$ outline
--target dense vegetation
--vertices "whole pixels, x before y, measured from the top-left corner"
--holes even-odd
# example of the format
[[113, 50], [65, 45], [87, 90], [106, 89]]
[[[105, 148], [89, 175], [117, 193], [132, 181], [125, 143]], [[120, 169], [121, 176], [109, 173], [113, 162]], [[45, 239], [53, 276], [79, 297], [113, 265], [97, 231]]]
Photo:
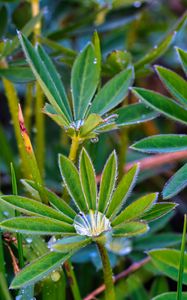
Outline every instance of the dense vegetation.
[[0, 300], [46, 300], [79, 299], [134, 300], [175, 300], [187, 299], [185, 288], [187, 284], [186, 221], [185, 189], [187, 185], [187, 137], [186, 132], [187, 110], [187, 24], [186, 1], [116, 0], [75, 0], [67, 1], [9, 0], [0, 2], [0, 66], [1, 92], [0, 157], [1, 190], [0, 195]]

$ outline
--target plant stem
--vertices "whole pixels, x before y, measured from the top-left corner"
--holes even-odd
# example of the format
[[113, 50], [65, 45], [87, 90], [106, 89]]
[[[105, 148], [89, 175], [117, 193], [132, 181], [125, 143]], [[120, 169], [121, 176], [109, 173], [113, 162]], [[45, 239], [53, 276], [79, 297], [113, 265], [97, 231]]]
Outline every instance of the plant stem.
[[[22, 245], [23, 241], [22, 234], [18, 233], [17, 234], [18, 251], [19, 260], [19, 264], [20, 268], [23, 268], [24, 266], [24, 262], [23, 249]], [[12, 191], [14, 195], [18, 195], [17, 184], [16, 176], [14, 168], [12, 162], [11, 164], [11, 171], [12, 187]], [[20, 212], [16, 211], [15, 210], [15, 215], [16, 217], [21, 215]]]
[[106, 300], [111, 299], [109, 300], [114, 300], [116, 299], [115, 295], [113, 279], [112, 273], [112, 269], [110, 263], [107, 251], [105, 247], [102, 243], [97, 242], [97, 244], [101, 258], [103, 267], [104, 280], [105, 286], [105, 298]]
[[66, 273], [69, 283], [73, 296], [75, 300], [80, 300], [82, 299], [80, 293], [78, 285], [74, 271], [73, 267], [70, 261], [68, 261], [70, 260], [66, 261], [64, 265]]
[[2, 233], [0, 230], [0, 295], [2, 296], [2, 300], [11, 300], [11, 297], [9, 292], [7, 283], [6, 279], [5, 270], [5, 266], [4, 261], [5, 263], [3, 249]]
[[[81, 300], [81, 297], [78, 285], [75, 274], [73, 268], [73, 267], [70, 261], [68, 261], [70, 260], [66, 261], [64, 265], [70, 286], [73, 296], [75, 300]], [[76, 160], [79, 146], [79, 140], [77, 136], [76, 138], [72, 139], [71, 147], [70, 148], [69, 159], [73, 162], [77, 161]], [[67, 194], [67, 192], [66, 190], [64, 194]]]
[[[44, 175], [45, 147], [45, 123], [44, 114], [42, 113], [42, 109], [44, 105], [44, 96], [41, 88], [39, 84], [37, 82], [36, 85], [36, 95], [35, 112], [36, 132], [36, 156], [38, 163], [39, 169], [42, 177]], [[31, 0], [32, 12], [32, 16], [34, 17], [39, 14], [40, 10], [40, 5], [39, 0]], [[41, 22], [38, 22], [35, 26], [33, 33], [34, 33], [34, 43], [35, 45], [38, 41], [39, 36], [41, 33]]]
[[74, 137], [72, 140], [71, 146], [70, 148], [69, 159], [73, 162], [75, 162], [77, 157], [77, 154], [79, 146], [79, 139], [78, 137]]

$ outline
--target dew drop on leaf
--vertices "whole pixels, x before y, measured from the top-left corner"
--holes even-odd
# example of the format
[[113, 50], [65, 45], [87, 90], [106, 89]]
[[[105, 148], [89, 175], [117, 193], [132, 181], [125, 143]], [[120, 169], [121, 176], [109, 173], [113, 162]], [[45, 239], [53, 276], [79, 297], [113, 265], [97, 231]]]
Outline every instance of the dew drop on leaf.
[[51, 277], [52, 281], [56, 282], [59, 281], [61, 276], [59, 272], [57, 271], [53, 271], [51, 275]]
[[142, 3], [139, 1], [135, 1], [133, 4], [134, 7], [139, 8], [140, 7]]
[[9, 212], [7, 211], [3, 211], [3, 215], [6, 217], [10, 216], [9, 215]]
[[30, 237], [26, 238], [26, 242], [29, 244], [31, 244], [33, 240], [31, 239], [33, 238]]
[[100, 140], [98, 139], [100, 138], [96, 137], [94, 139], [93, 137], [90, 141], [92, 142], [90, 143], [96, 143]]

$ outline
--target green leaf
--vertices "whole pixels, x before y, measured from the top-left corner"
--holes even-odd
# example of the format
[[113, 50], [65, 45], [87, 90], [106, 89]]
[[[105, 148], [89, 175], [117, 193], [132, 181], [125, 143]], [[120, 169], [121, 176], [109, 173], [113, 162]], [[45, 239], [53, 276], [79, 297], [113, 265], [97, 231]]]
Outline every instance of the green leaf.
[[40, 45], [38, 45], [38, 47], [36, 49], [42, 61], [46, 67], [53, 80], [56, 87], [61, 97], [62, 102], [61, 105], [62, 107], [63, 105], [63, 109], [67, 109], [68, 116], [72, 119], [72, 115], [69, 102], [63, 85], [59, 74], [56, 69], [51, 59]]
[[31, 72], [30, 68], [26, 67], [9, 66], [8, 68], [4, 69], [0, 69], [0, 76], [2, 76], [15, 83], [24, 83], [29, 82], [34, 80], [34, 77], [32, 71]]
[[99, 79], [99, 75], [97, 63], [98, 63], [96, 58], [94, 49], [92, 44], [88, 44], [78, 56], [75, 61], [73, 65], [71, 77], [71, 84], [73, 103], [74, 116], [75, 120], [80, 120], [84, 118], [87, 110], [96, 90], [98, 83]]
[[61, 234], [62, 236], [67, 235], [71, 235], [75, 233], [74, 228], [72, 225], [56, 220], [48, 218], [40, 217], [18, 217], [14, 218], [8, 219], [0, 223], [0, 226], [2, 230], [4, 230], [12, 232], [19, 232], [29, 234], [39, 234], [44, 235]]
[[[169, 249], [159, 249], [157, 250], [152, 250], [148, 252], [149, 255], [154, 264], [158, 269], [158, 270], [162, 272], [167, 276], [171, 278], [176, 281], [178, 281], [178, 273], [180, 261], [180, 252], [179, 250]], [[187, 255], [185, 252], [184, 257], [184, 266], [183, 283], [186, 284], [187, 284]]]
[[168, 279], [164, 277], [166, 276], [157, 276], [154, 280], [151, 286], [150, 295], [150, 299], [152, 299], [154, 297], [163, 293], [165, 293], [169, 291], [169, 285], [167, 280]]
[[160, 94], [152, 91], [141, 88], [133, 88], [132, 90], [135, 95], [146, 104], [150, 106], [152, 108], [162, 113], [168, 117], [172, 119], [182, 123], [187, 124], [187, 111], [180, 105], [176, 102], [171, 99]]
[[133, 236], [140, 235], [148, 231], [149, 229], [148, 225], [142, 222], [128, 222], [130, 223], [126, 223], [121, 226], [116, 227], [113, 231], [113, 235], [116, 237], [129, 237]]
[[124, 204], [127, 198], [131, 192], [135, 184], [139, 169], [139, 165], [137, 164], [135, 164], [123, 177], [117, 187], [113, 195], [107, 210], [106, 215], [108, 218], [113, 219], [119, 211]]
[[156, 66], [156, 69], [159, 76], [166, 87], [169, 91], [181, 104], [186, 106], [187, 104], [187, 82], [180, 76], [176, 73], [166, 68], [160, 66]]
[[137, 124], [151, 120], [155, 118], [159, 115], [158, 113], [148, 108], [143, 104], [141, 103], [136, 103], [138, 104], [134, 104], [123, 107], [115, 111], [115, 112], [113, 113], [118, 115], [118, 117], [115, 122], [116, 123], [118, 127], [127, 126]]
[[56, 111], [62, 114], [63, 113], [68, 125], [72, 118], [72, 117], [69, 113], [69, 106], [67, 106], [67, 100], [66, 96], [64, 97], [65, 92], [61, 93], [64, 89], [61, 82], [61, 89], [59, 89], [59, 84], [60, 86], [58, 75], [51, 62], [49, 57], [47, 57], [47, 54], [41, 56], [41, 47], [35, 50], [32, 45], [26, 37], [19, 32], [19, 38], [24, 52], [28, 62], [33, 72], [43, 91], [48, 99], [54, 107]]
[[143, 152], [152, 153], [164, 153], [180, 151], [187, 150], [187, 135], [171, 134], [166, 134], [162, 135], [157, 135], [148, 137], [141, 140], [132, 145], [130, 148], [136, 150]]
[[127, 222], [138, 219], [141, 219], [141, 217], [146, 211], [150, 210], [156, 201], [158, 196], [158, 193], [152, 193], [142, 197], [135, 201], [126, 208], [116, 217], [112, 223], [113, 226], [117, 226], [119, 224], [123, 222]]
[[170, 198], [176, 195], [177, 194], [187, 186], [187, 164], [186, 164], [178, 170], [169, 180], [165, 185], [162, 194], [163, 194], [163, 198], [166, 199]]
[[72, 219], [64, 214], [61, 213], [46, 205], [41, 203], [41, 202], [28, 198], [15, 195], [6, 196], [2, 196], [0, 197], [0, 201], [7, 204], [11, 207], [15, 208], [17, 210], [27, 214], [33, 215], [37, 215], [46, 217], [70, 223], [72, 223]]
[[184, 216], [184, 220], [183, 231], [181, 247], [180, 261], [179, 268], [178, 277], [177, 292], [177, 296], [176, 300], [181, 300], [183, 299], [182, 294], [182, 283], [183, 279], [184, 263], [185, 246], [186, 238], [186, 234], [187, 218], [185, 214]]
[[49, 252], [31, 263], [19, 272], [14, 279], [11, 284], [11, 289], [15, 289], [26, 286], [27, 285], [32, 285], [32, 284], [37, 282], [42, 279], [54, 270], [56, 269], [64, 263], [72, 254], [72, 253], [65, 254], [54, 252]]
[[185, 23], [186, 21], [186, 13], [184, 13], [184, 14], [175, 25], [172, 29], [170, 33], [165, 36], [157, 46], [153, 48], [142, 58], [136, 62], [134, 66], [136, 71], [137, 71], [145, 66], [145, 65], [150, 64], [164, 54], [173, 41], [177, 33]]
[[[134, 250], [137, 251], [142, 251], [167, 247], [170, 247], [179, 245], [181, 241], [181, 234], [177, 234], [172, 232], [173, 233], [164, 233], [154, 234], [154, 239], [153, 236], [151, 233], [145, 236], [135, 240], [133, 243]], [[151, 227], [150, 230], [151, 232]]]
[[63, 128], [67, 128], [68, 124], [66, 119], [64, 115], [60, 114], [58, 114], [52, 105], [48, 103], [46, 103], [43, 109], [43, 113], [44, 113], [48, 116], [61, 127]]
[[165, 215], [169, 212], [173, 210], [176, 206], [176, 204], [175, 203], [167, 202], [158, 202], [160, 203], [156, 203], [150, 210], [146, 212], [142, 215], [141, 219], [146, 221], [149, 222], [150, 222], [159, 218]]
[[82, 188], [80, 179], [78, 171], [74, 165], [73, 162], [63, 155], [59, 155], [59, 166], [61, 173], [61, 175], [65, 184], [66, 185], [69, 192], [79, 210], [82, 211], [86, 212], [90, 209], [89, 208], [87, 205], [84, 194]]
[[101, 54], [100, 41], [99, 36], [97, 32], [98, 31], [95, 31], [92, 38], [92, 42], [94, 47], [95, 54], [97, 65], [96, 63], [97, 67], [98, 71], [97, 70], [98, 74], [99, 78], [100, 78], [101, 66], [101, 62], [102, 58]]
[[104, 213], [108, 206], [110, 202], [113, 190], [114, 190], [117, 174], [117, 157], [115, 151], [113, 151], [109, 157], [106, 163], [102, 173], [100, 187], [99, 195], [98, 200], [98, 209], [99, 211]]
[[185, 73], [187, 74], [187, 52], [179, 48], [176, 48], [180, 61], [182, 66]]
[[98, 93], [93, 100], [90, 110], [90, 113], [94, 113], [98, 114], [102, 116], [103, 115], [116, 106], [124, 99], [128, 92], [128, 88], [129, 88], [133, 81], [134, 76], [133, 69], [131, 68], [121, 72], [114, 77], [104, 85], [104, 86]]
[[[50, 203], [50, 204], [62, 213], [66, 215], [72, 219], [76, 216], [76, 213], [65, 201], [50, 190], [44, 187], [42, 187], [42, 188]], [[38, 195], [39, 189], [38, 185], [33, 181], [32, 180], [28, 180], [24, 179], [26, 180], [21, 180], [21, 181], [25, 187], [31, 194], [36, 193], [34, 194]]]
[[91, 134], [93, 130], [98, 126], [104, 122], [102, 118], [99, 115], [95, 114], [90, 114], [83, 125], [80, 129], [80, 135], [81, 139], [83, 136], [83, 138], [89, 136], [90, 132]]
[[90, 243], [91, 243], [92, 239], [84, 236], [75, 236], [73, 237], [69, 237], [58, 240], [54, 243], [50, 245], [50, 248], [58, 252], [67, 253], [73, 250], [77, 250], [84, 247]]
[[[177, 294], [176, 292], [166, 292], [168, 293], [164, 293], [157, 296], [152, 299], [153, 300], [176, 300]], [[187, 300], [187, 293], [185, 292], [182, 293], [182, 298], [183, 300]]]
[[95, 171], [93, 165], [89, 156], [85, 149], [83, 149], [80, 156], [80, 160], [79, 169], [81, 182], [83, 191], [87, 202], [87, 206], [91, 209], [96, 210], [97, 189], [95, 174]]

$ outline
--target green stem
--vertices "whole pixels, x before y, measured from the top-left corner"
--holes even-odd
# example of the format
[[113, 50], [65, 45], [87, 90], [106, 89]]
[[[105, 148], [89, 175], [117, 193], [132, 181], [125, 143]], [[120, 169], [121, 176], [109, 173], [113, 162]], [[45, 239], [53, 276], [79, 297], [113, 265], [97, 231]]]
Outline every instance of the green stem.
[[104, 281], [106, 289], [105, 290], [105, 299], [108, 300], [114, 300], [116, 299], [115, 294], [113, 280], [112, 274], [112, 270], [109, 259], [108, 254], [106, 249], [102, 243], [97, 242], [97, 244], [101, 258], [103, 267]]
[[[81, 300], [81, 297], [78, 285], [74, 271], [73, 267], [70, 261], [66, 261], [66, 262], [64, 265], [70, 286], [73, 296], [75, 300]], [[76, 161], [79, 145], [79, 140], [77, 136], [76, 138], [72, 139], [71, 147], [70, 148], [69, 159], [74, 162]]]
[[76, 160], [79, 146], [79, 139], [78, 137], [74, 137], [72, 140], [71, 146], [70, 148], [69, 159], [73, 162], [77, 161]]
[[64, 265], [66, 273], [68, 280], [73, 296], [75, 300], [80, 300], [82, 299], [80, 293], [78, 285], [74, 271], [74, 269], [70, 261], [66, 261]]
[[124, 166], [126, 162], [126, 159], [128, 147], [128, 128], [125, 128], [121, 130], [120, 135], [120, 140], [119, 151], [119, 155], [118, 157], [119, 161], [118, 176], [119, 180], [123, 177], [124, 171]]
[[4, 259], [3, 246], [2, 233], [0, 230], [0, 295], [2, 296], [2, 300], [10, 300], [12, 299], [8, 289], [7, 280], [6, 281], [5, 263], [4, 265], [5, 261]]
[[[23, 249], [22, 244], [23, 246], [23, 239], [21, 234], [19, 233], [17, 233], [18, 252], [19, 262], [20, 269], [21, 268], [25, 267], [24, 266], [24, 262]], [[17, 182], [14, 168], [12, 162], [11, 164], [11, 172], [12, 186], [12, 190], [14, 195], [18, 195], [17, 184]], [[20, 212], [16, 211], [15, 212], [15, 217], [20, 216]]]

